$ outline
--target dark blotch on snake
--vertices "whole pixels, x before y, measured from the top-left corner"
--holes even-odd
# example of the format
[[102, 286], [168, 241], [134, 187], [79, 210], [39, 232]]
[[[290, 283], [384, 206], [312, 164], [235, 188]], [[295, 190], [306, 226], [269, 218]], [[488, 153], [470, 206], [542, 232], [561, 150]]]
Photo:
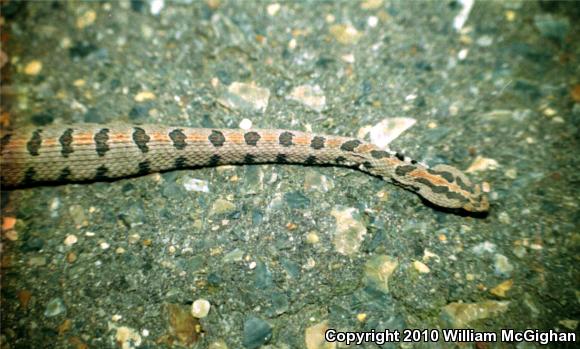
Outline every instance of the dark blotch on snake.
[[105, 155], [107, 151], [111, 150], [110, 149], [109, 145], [107, 143], [109, 139], [108, 133], [110, 129], [104, 128], [99, 131], [99, 132], [95, 134], [94, 139], [96, 147], [96, 151], [99, 156], [101, 157]]
[[143, 153], [147, 153], [149, 149], [146, 143], [150, 141], [150, 137], [145, 131], [145, 130], [139, 127], [135, 127], [132, 136], [132, 138], [134, 142], [140, 150]]
[[380, 159], [385, 158], [390, 156], [390, 155], [387, 151], [381, 150], [372, 150], [370, 153], [372, 157], [376, 159]]
[[348, 151], [351, 152], [355, 150], [355, 148], [362, 144], [360, 141], [355, 139], [356, 140], [351, 140], [346, 142], [341, 145], [340, 149], [344, 151]]
[[335, 161], [337, 164], [341, 164], [345, 162], [346, 162], [347, 159], [346, 158], [342, 156], [338, 156], [335, 160]]
[[218, 147], [222, 147], [225, 142], [225, 137], [222, 132], [216, 130], [212, 130], [212, 132], [209, 136], [208, 139], [212, 144], [213, 146]]
[[175, 169], [183, 169], [187, 167], [187, 160], [184, 156], [180, 156], [175, 159], [174, 164]]
[[310, 165], [316, 164], [317, 160], [316, 156], [312, 155], [311, 155], [307, 157], [304, 162], [305, 164]]
[[9, 143], [10, 139], [12, 136], [11, 134], [7, 134], [1, 138], [0, 141], [0, 150], [2, 149]]
[[187, 137], [186, 136], [181, 129], [176, 129], [172, 131], [169, 134], [170, 139], [173, 141], [173, 146], [178, 150], [183, 150], [187, 145], [186, 141], [185, 141]]
[[442, 194], [443, 194], [450, 199], [455, 200], [457, 200], [461, 202], [465, 202], [466, 198], [460, 194], [450, 191], [448, 187], [444, 186], [439, 186], [435, 185], [426, 179], [422, 178], [418, 178], [417, 177], [416, 182], [423, 184], [428, 187], [430, 188], [433, 193]]
[[324, 148], [325, 140], [325, 138], [320, 136], [315, 136], [311, 141], [311, 148], [316, 149], [320, 149]]
[[261, 136], [256, 132], [248, 132], [244, 134], [244, 138], [247, 145], [252, 146], [257, 146], [257, 142], [260, 140]]
[[433, 175], [441, 176], [442, 177], [447, 181], [450, 183], [453, 183], [455, 179], [454, 175], [451, 173], [444, 171], [436, 171], [431, 169], [427, 169], [427, 172]]
[[68, 129], [64, 131], [62, 135], [60, 136], [59, 141], [62, 147], [61, 152], [62, 156], [66, 158], [70, 155], [69, 154], [73, 153], [74, 151], [72, 144], [73, 140], [72, 133], [73, 135], [73, 130], [72, 128], [68, 128]]
[[285, 163], [289, 162], [287, 160], [287, 156], [284, 154], [278, 154], [276, 157], [276, 162], [279, 163]]
[[396, 167], [395, 172], [396, 175], [399, 176], [404, 176], [416, 169], [416, 167], [411, 165], [402, 165], [404, 166], [400, 166]]
[[34, 177], [36, 176], [36, 172], [34, 168], [33, 167], [29, 167], [26, 171], [23, 179], [22, 182], [23, 185], [28, 185], [34, 183], [35, 181]]
[[463, 181], [461, 177], [456, 177], [456, 182], [459, 187], [464, 190], [468, 192], [472, 192], [472, 188]]
[[71, 171], [69, 167], [66, 167], [61, 170], [58, 178], [57, 181], [64, 182], [68, 181], [71, 174]]
[[138, 173], [139, 175], [143, 175], [147, 174], [151, 172], [150, 161], [148, 160], [147, 160], [140, 162], [138, 165]]
[[246, 154], [244, 158], [243, 162], [247, 164], [251, 164], [255, 163], [255, 156], [251, 154]]
[[41, 135], [42, 131], [43, 130], [39, 129], [34, 131], [31, 138], [28, 142], [27, 145], [27, 149], [29, 153], [33, 156], [38, 156], [40, 147], [41, 147], [42, 139]]
[[288, 132], [282, 132], [279, 137], [279, 144], [285, 147], [289, 147], [293, 145], [292, 141], [293, 135], [292, 133]]
[[209, 161], [209, 165], [211, 166], [215, 166], [218, 165], [221, 159], [222, 158], [218, 155], [212, 155]]
[[96, 181], [100, 181], [109, 179], [107, 175], [108, 169], [106, 166], [102, 165], [103, 166], [98, 167], [94, 178]]
[[405, 156], [402, 154], [398, 152], [396, 154], [395, 152], [395, 157], [401, 161], [405, 161]]

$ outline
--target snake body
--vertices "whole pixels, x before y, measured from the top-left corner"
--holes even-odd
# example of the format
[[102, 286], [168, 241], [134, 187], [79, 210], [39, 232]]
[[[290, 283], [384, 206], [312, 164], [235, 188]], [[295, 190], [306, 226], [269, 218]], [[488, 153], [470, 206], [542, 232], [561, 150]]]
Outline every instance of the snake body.
[[16, 130], [1, 136], [1, 182], [3, 187], [10, 189], [49, 183], [64, 183], [107, 180], [175, 169], [230, 164], [287, 163], [309, 165], [330, 165], [354, 167], [360, 170], [393, 182], [418, 194], [425, 199], [439, 207], [465, 210], [471, 212], [486, 212], [489, 208], [487, 196], [460, 171], [454, 167], [442, 165], [429, 168], [396, 152], [380, 149], [373, 144], [352, 138], [286, 130], [262, 129], [249, 130], [172, 127], [156, 125], [135, 125], [119, 124], [113, 125], [82, 124], [68, 126], [56, 125]]

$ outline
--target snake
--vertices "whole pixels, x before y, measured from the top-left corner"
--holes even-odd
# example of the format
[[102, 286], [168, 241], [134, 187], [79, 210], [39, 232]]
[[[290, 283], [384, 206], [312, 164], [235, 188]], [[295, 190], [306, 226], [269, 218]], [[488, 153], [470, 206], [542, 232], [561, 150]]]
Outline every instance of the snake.
[[280, 164], [323, 165], [350, 167], [383, 179], [413, 192], [438, 208], [480, 213], [489, 211], [489, 200], [479, 184], [473, 184], [463, 172], [452, 166], [440, 164], [431, 168], [398, 152], [380, 148], [369, 142], [355, 138], [290, 130], [272, 129], [247, 129], [194, 128], [157, 125], [91, 124], [53, 125], [20, 128], [7, 132], [0, 137], [0, 172], [2, 189], [10, 190], [40, 185], [85, 182], [106, 181], [164, 171], [222, 165], [275, 163]]

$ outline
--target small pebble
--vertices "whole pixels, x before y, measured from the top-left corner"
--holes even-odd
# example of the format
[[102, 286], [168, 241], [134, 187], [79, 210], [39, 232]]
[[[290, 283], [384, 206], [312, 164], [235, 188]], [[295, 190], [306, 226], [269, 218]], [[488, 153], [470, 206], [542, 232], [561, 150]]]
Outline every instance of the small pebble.
[[77, 256], [76, 253], [72, 252], [67, 253], [66, 258], [67, 262], [71, 264], [75, 262], [77, 260]]
[[476, 42], [477, 44], [482, 47], [487, 47], [492, 45], [493, 43], [493, 37], [486, 35], [482, 35]]
[[217, 199], [212, 205], [211, 210], [210, 208], [209, 214], [210, 216], [224, 214], [231, 213], [235, 211], [237, 206], [233, 203], [227, 200], [223, 199]]
[[248, 130], [252, 128], [252, 121], [246, 118], [245, 118], [243, 119], [242, 119], [239, 125], [240, 128], [244, 130]]
[[109, 248], [110, 248], [110, 244], [106, 242], [101, 242], [99, 245], [101, 249], [105, 250]]
[[35, 267], [38, 267], [46, 265], [47, 261], [46, 262], [46, 257], [42, 256], [33, 256], [35, 257], [31, 257], [28, 261], [28, 265]]
[[81, 15], [81, 16], [77, 18], [76, 25], [78, 29], [82, 29], [93, 24], [98, 16], [94, 10], [89, 10]]
[[18, 235], [17, 231], [13, 230], [9, 230], [4, 233], [5, 238], [11, 241], [17, 241], [19, 236]]
[[459, 60], [464, 60], [466, 59], [469, 52], [469, 50], [464, 48], [465, 49], [461, 49], [458, 53], [457, 56]]
[[380, 8], [382, 5], [383, 7], [384, 0], [365, 0], [360, 3], [361, 4], [360, 7], [362, 9], [368, 10], [372, 10]]
[[331, 35], [341, 44], [351, 44], [355, 43], [359, 40], [362, 35], [355, 27], [349, 24], [336, 24], [331, 26], [329, 30]]
[[490, 293], [494, 295], [502, 298], [506, 297], [506, 293], [510, 290], [513, 285], [513, 281], [514, 280], [510, 279], [501, 283], [490, 290]]
[[255, 82], [247, 83], [233, 82], [228, 86], [227, 90], [218, 101], [223, 105], [231, 109], [238, 110], [245, 110], [253, 112], [259, 112], [263, 113], [267, 108], [269, 103], [270, 91], [269, 89], [257, 86]]
[[372, 28], [376, 27], [378, 23], [379, 20], [378, 17], [374, 16], [369, 16], [367, 20], [367, 25]]
[[165, 6], [165, 1], [163, 0], [151, 0], [150, 5], [150, 13], [153, 15], [159, 15]]
[[413, 264], [413, 266], [418, 272], [423, 273], [428, 273], [430, 272], [430, 268], [426, 265], [423, 263], [419, 261], [414, 261]]
[[501, 223], [506, 224], [506, 225], [511, 223], [511, 219], [508, 213], [506, 212], [500, 212], [498, 216], [498, 219]]
[[242, 343], [246, 348], [250, 349], [254, 349], [258, 348], [264, 344], [268, 343], [272, 337], [272, 326], [267, 322], [257, 317], [249, 316], [244, 323], [243, 328], [243, 338]]
[[274, 16], [277, 14], [281, 7], [281, 5], [277, 3], [272, 3], [274, 4], [269, 4], [266, 9], [267, 9], [267, 11], [268, 15], [273, 16]]
[[364, 269], [364, 277], [363, 281], [366, 286], [377, 290], [387, 294], [389, 291], [388, 283], [390, 278], [398, 266], [398, 260], [392, 256], [386, 255], [375, 255], [366, 262]]
[[556, 109], [550, 108], [549, 107], [543, 110], [543, 114], [548, 117], [552, 117], [556, 115], [557, 113]]
[[315, 231], [312, 231], [308, 233], [306, 237], [306, 242], [309, 244], [313, 245], [319, 243], [320, 239], [318, 235]]
[[191, 311], [192, 315], [196, 318], [203, 318], [207, 316], [210, 310], [211, 305], [210, 302], [204, 299], [199, 299], [195, 301], [194, 301], [192, 305]]
[[198, 179], [194, 178], [189, 178], [183, 182], [183, 185], [186, 190], [186, 191], [190, 191], [201, 192], [209, 193], [209, 185], [208, 181]]
[[505, 12], [505, 16], [507, 21], [511, 22], [515, 20], [516, 16], [516, 12], [512, 11], [513, 10], [509, 10]]
[[509, 259], [505, 256], [500, 254], [496, 254], [495, 257], [494, 267], [495, 269], [495, 273], [500, 276], [510, 276], [514, 269], [513, 265], [510, 263]]
[[228, 349], [228, 347], [226, 343], [222, 340], [218, 340], [218, 341], [213, 342], [209, 344], [208, 349]]
[[525, 247], [520, 245], [519, 246], [515, 246], [513, 250], [514, 255], [515, 255], [519, 258], [524, 258], [527, 253], [527, 251]]
[[25, 74], [30, 75], [38, 75], [42, 69], [43, 65], [41, 61], [37, 60], [33, 60], [26, 65], [24, 69]]
[[506, 178], [515, 179], [517, 178], [517, 169], [513, 168], [509, 168], [505, 173]]
[[326, 104], [326, 98], [324, 92], [319, 85], [302, 85], [294, 88], [288, 97], [288, 99], [297, 101], [310, 108], [315, 111], [320, 112], [325, 108]]
[[[304, 337], [305, 343], [307, 349], [331, 349], [336, 348], [336, 343], [331, 343], [325, 340], [325, 335], [329, 328], [327, 319], [326, 320], [306, 328], [304, 333]], [[315, 321], [315, 319], [311, 319], [311, 321]]]
[[125, 349], [130, 349], [135, 348], [140, 346], [142, 342], [142, 338], [137, 331], [131, 328], [124, 326], [116, 328], [115, 341], [118, 347]]
[[499, 167], [499, 163], [494, 159], [481, 157], [482, 156], [478, 156], [472, 163], [465, 172], [467, 173], [471, 173], [483, 171], [488, 170], [493, 170]]
[[337, 252], [344, 255], [353, 255], [357, 253], [364, 238], [367, 232], [366, 226], [363, 222], [359, 212], [357, 208], [345, 207], [334, 207], [330, 213], [336, 220], [336, 228], [334, 234], [333, 243]]
[[57, 297], [50, 300], [47, 304], [45, 309], [44, 314], [47, 317], [53, 317], [63, 313], [66, 311], [66, 307], [63, 300], [62, 299]]
[[78, 238], [74, 234], [70, 234], [65, 238], [64, 243], [66, 246], [70, 246], [78, 242]]
[[456, 302], [450, 303], [443, 307], [440, 316], [445, 326], [450, 326], [456, 328], [472, 327], [471, 323], [475, 321], [499, 316], [507, 310], [510, 302], [484, 301], [476, 303]]
[[580, 84], [575, 84], [570, 90], [570, 96], [574, 102], [579, 103], [580, 101]]
[[154, 93], [147, 91], [141, 91], [135, 95], [134, 100], [138, 102], [142, 102], [156, 99], [156, 97]]
[[411, 127], [416, 123], [416, 119], [404, 117], [396, 117], [384, 119], [380, 122], [374, 125], [370, 130], [370, 142], [382, 149], [386, 148], [392, 141], [396, 139], [404, 132]]

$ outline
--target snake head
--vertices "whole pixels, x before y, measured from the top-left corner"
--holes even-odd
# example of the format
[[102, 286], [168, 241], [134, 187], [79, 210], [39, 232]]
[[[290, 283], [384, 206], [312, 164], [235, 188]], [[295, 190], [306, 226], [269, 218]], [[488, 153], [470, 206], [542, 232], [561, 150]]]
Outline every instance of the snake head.
[[[440, 180], [444, 179], [448, 184], [441, 188], [434, 187], [430, 189], [440, 195], [433, 202], [442, 206], [455, 209], [462, 209], [469, 212], [478, 213], [486, 213], [489, 209], [489, 201], [486, 193], [483, 192], [480, 184], [473, 184], [467, 176], [459, 170], [451, 166], [445, 165], [438, 165], [427, 171], [433, 175], [438, 176]], [[440, 200], [441, 203], [435, 202]]]
[[489, 211], [489, 202], [488, 198], [486, 194], [482, 192], [481, 187], [478, 183], [477, 185], [473, 185], [473, 192], [469, 196], [468, 201], [462, 208], [467, 211], [472, 212], [481, 213]]

